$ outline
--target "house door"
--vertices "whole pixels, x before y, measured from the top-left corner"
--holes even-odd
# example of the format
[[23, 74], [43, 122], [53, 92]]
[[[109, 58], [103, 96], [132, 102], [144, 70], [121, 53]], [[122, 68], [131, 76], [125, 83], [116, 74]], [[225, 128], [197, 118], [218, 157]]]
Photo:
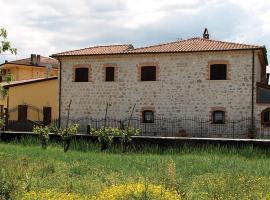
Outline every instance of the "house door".
[[27, 119], [27, 105], [18, 105], [18, 121], [26, 121]]

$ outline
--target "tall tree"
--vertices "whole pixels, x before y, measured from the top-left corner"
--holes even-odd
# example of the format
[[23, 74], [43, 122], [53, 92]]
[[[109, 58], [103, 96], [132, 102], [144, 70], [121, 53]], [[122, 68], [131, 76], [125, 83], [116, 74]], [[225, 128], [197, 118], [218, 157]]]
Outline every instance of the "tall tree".
[[17, 50], [16, 48], [12, 48], [9, 41], [7, 39], [7, 30], [3, 28], [0, 28], [0, 54], [4, 53], [5, 52], [10, 52], [11, 54], [15, 54], [15, 55], [17, 54]]

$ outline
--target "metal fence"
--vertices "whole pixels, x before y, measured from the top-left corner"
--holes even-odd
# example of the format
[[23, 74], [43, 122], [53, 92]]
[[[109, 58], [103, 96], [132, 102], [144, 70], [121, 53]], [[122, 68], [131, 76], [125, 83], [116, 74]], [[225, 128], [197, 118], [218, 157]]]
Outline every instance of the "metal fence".
[[[99, 128], [104, 126], [115, 127], [124, 129], [128, 126], [136, 128], [140, 130], [140, 135], [149, 136], [174, 137], [201, 137], [206, 138], [210, 137], [215, 138], [246, 138], [250, 137], [251, 123], [251, 119], [247, 118], [238, 120], [227, 120], [225, 124], [213, 124], [211, 120], [205, 120], [197, 118], [182, 118], [174, 119], [158, 118], [154, 119], [153, 123], [143, 123], [140, 118], [122, 119], [106, 118], [101, 119], [85, 118], [79, 118], [77, 119], [70, 119], [70, 123], [71, 122], [79, 124], [79, 133], [86, 133], [92, 128]], [[267, 138], [269, 134], [270, 138], [270, 129], [264, 129], [264, 132], [260, 131], [260, 137]], [[66, 118], [61, 118], [61, 124], [64, 125], [68, 122]]]
[[[110, 127], [116, 127], [122, 129], [126, 128], [128, 126], [136, 128], [140, 130], [140, 135], [147, 136], [172, 137], [189, 137], [212, 138], [250, 138], [251, 134], [251, 123], [252, 123], [250, 118], [246, 118], [238, 120], [226, 120], [226, 124], [213, 124], [211, 120], [205, 120], [197, 118], [186, 118], [182, 118], [174, 119], [158, 118], [154, 119], [153, 123], [143, 123], [140, 118], [123, 119], [107, 118], [98, 119], [92, 118], [84, 118], [70, 119], [69, 122], [79, 124], [79, 133], [84, 134], [88, 134], [92, 127], [93, 128], [97, 129], [105, 126]], [[26, 131], [32, 131], [33, 125], [42, 125], [44, 122], [35, 122], [27, 120], [28, 121], [21, 122], [9, 120], [8, 123], [7, 130]], [[265, 127], [261, 126], [260, 121], [255, 121], [255, 128], [254, 132], [253, 137], [263, 139], [270, 139], [270, 127]], [[61, 118], [61, 126], [66, 126], [67, 122], [67, 118], [63, 117], [65, 118]], [[51, 123], [55, 123], [58, 127], [58, 120], [55, 120]]]

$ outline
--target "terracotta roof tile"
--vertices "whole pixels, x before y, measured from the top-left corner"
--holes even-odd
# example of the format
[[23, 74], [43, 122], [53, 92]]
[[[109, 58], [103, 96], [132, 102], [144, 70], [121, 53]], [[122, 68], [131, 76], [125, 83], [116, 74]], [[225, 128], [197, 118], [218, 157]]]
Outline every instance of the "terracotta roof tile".
[[19, 59], [20, 60], [11, 61], [3, 64], [11, 64], [26, 65], [37, 66], [46, 67], [49, 63], [52, 67], [57, 68], [59, 67], [59, 62], [55, 59], [47, 57], [41, 56], [40, 57], [40, 61], [39, 65], [32, 65], [31, 60], [31, 58]]
[[147, 47], [138, 48], [130, 51], [130, 53], [143, 53], [164, 52], [188, 52], [207, 51], [214, 51], [233, 50], [237, 50], [252, 49], [263, 48], [265, 47], [255, 45], [251, 45], [243, 44], [228, 42], [219, 41], [207, 39], [197, 38], [191, 38], [191, 39], [176, 41], [174, 42], [157, 45], [155, 45]]
[[58, 56], [73, 55], [73, 56], [78, 55], [92, 55], [109, 54], [117, 54], [122, 53], [127, 50], [132, 49], [133, 49], [133, 46], [130, 44], [126, 44], [122, 45], [116, 45], [100, 46], [96, 46], [82, 49], [70, 51], [63, 52], [52, 55], [54, 56]]
[[59, 78], [57, 76], [53, 76], [51, 77], [41, 78], [31, 79], [25, 80], [13, 81], [9, 83], [5, 82], [1, 83], [1, 86], [6, 87], [12, 87], [14, 86], [26, 84], [38, 82], [47, 81], [57, 79]]
[[190, 38], [192, 39], [183, 40], [162, 44], [150, 46], [139, 48], [135, 48], [131, 45], [121, 45], [99, 46], [82, 49], [54, 54], [53, 53], [52, 57], [65, 56], [98, 55], [125, 54], [146, 53], [150, 53], [183, 52], [192, 52], [215, 51], [234, 50], [257, 49], [265, 49], [265, 46], [252, 45], [236, 43], [220, 41], [200, 38]]

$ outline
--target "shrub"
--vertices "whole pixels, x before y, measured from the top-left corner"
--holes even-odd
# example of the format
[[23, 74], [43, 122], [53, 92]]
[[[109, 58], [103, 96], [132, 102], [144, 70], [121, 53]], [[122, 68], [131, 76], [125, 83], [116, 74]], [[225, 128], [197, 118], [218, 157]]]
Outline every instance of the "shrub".
[[74, 123], [69, 124], [66, 128], [60, 128], [57, 130], [57, 134], [61, 136], [63, 143], [64, 148], [64, 152], [67, 152], [70, 146], [71, 140], [74, 135], [78, 132], [78, 129], [79, 125]]
[[41, 144], [43, 149], [46, 149], [48, 145], [49, 135], [50, 130], [48, 126], [42, 127], [44, 126], [35, 126], [34, 125], [33, 130], [34, 133], [39, 135], [39, 140], [40, 138]]
[[131, 137], [132, 135], [136, 135], [139, 133], [139, 129], [136, 129], [132, 127], [128, 127], [128, 128], [123, 130], [118, 128], [108, 127], [102, 127], [98, 129], [91, 129], [91, 134], [97, 136], [98, 136], [98, 141], [100, 142], [102, 151], [109, 148], [111, 145], [114, 137], [119, 137], [120, 139], [121, 144], [123, 147], [123, 151], [126, 151], [127, 146], [131, 141]]
[[113, 139], [115, 136], [119, 136], [121, 131], [120, 129], [111, 127], [102, 127], [98, 129], [91, 129], [91, 134], [97, 136], [99, 141], [101, 145], [101, 151], [108, 149], [111, 144]]
[[127, 146], [131, 143], [132, 139], [131, 136], [136, 135], [140, 134], [139, 133], [139, 129], [137, 129], [132, 127], [128, 127], [124, 130], [121, 130], [120, 139], [121, 143], [123, 147], [123, 151], [125, 152], [127, 148]]

